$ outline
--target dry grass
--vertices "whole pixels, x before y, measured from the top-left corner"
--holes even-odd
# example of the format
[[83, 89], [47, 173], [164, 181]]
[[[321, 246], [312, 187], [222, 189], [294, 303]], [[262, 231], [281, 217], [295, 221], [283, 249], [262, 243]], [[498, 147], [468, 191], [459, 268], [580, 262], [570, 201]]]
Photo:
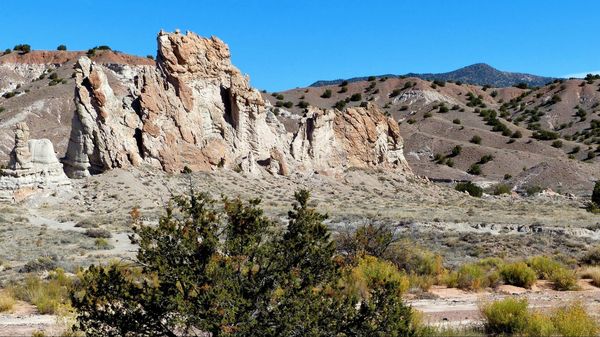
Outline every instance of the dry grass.
[[55, 314], [60, 313], [60, 309], [68, 307], [69, 288], [71, 284], [71, 280], [65, 275], [63, 271], [59, 269], [51, 273], [47, 280], [42, 280], [38, 277], [34, 275], [27, 276], [23, 282], [15, 285], [11, 288], [11, 292], [19, 299], [28, 302], [35, 306], [41, 314]]
[[591, 284], [596, 287], [600, 287], [600, 267], [586, 267], [586, 268], [580, 271], [578, 275], [582, 278], [592, 279]]
[[0, 292], [0, 312], [4, 312], [11, 311], [15, 305], [16, 301], [10, 291], [5, 290]]

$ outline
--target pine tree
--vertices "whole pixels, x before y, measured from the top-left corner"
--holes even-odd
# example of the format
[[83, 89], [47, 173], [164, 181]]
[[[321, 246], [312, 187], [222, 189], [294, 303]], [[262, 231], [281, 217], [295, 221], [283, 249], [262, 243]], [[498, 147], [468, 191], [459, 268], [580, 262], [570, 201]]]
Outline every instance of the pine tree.
[[295, 194], [296, 201], [288, 215], [289, 221], [284, 229], [264, 215], [258, 199], [243, 202], [239, 199], [222, 199], [222, 208], [206, 195], [192, 192], [188, 196], [175, 197], [157, 226], [143, 225], [137, 211], [132, 212], [135, 233], [131, 238], [139, 247], [136, 263], [129, 265], [92, 266], [82, 274], [79, 286], [71, 294], [72, 304], [77, 313], [77, 328], [92, 336], [130, 335], [143, 336], [170, 336], [208, 333], [212, 336], [403, 336], [414, 334], [411, 309], [403, 304], [400, 295], [403, 288], [400, 276], [367, 281], [367, 289], [360, 292], [352, 291], [356, 266], [339, 264], [327, 226], [323, 222], [327, 217], [309, 206], [309, 193], [301, 190]]

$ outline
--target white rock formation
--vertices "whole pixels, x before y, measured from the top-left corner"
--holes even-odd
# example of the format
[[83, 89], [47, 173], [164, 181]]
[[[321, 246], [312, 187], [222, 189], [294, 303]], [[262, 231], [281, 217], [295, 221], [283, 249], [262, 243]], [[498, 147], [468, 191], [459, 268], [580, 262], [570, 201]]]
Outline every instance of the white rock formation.
[[181, 172], [185, 166], [193, 170], [209, 170], [221, 167], [241, 170], [251, 173], [269, 172], [282, 175], [320, 171], [336, 173], [350, 167], [379, 167], [411, 173], [403, 155], [403, 142], [396, 122], [386, 117], [373, 104], [363, 108], [350, 108], [345, 111], [312, 109], [307, 115], [299, 120], [300, 128], [295, 134], [287, 133], [284, 127], [271, 112], [258, 91], [250, 87], [248, 78], [231, 64], [229, 48], [218, 38], [203, 38], [195, 34], [165, 33], [161, 32], [158, 37], [157, 67], [147, 66], [137, 68], [126, 76], [121, 76], [118, 88], [108, 82], [106, 72], [111, 70], [82, 57], [76, 67], [76, 97], [77, 113], [74, 120], [68, 150], [64, 162], [67, 175], [76, 178], [118, 167], [136, 166], [144, 163], [159, 167], [169, 172]]
[[11, 155], [11, 159], [8, 169], [4, 169], [0, 171], [0, 200], [4, 200], [15, 201], [19, 195], [23, 196], [40, 189], [51, 189], [70, 185], [70, 181], [64, 173], [62, 164], [57, 159], [52, 143], [46, 139], [29, 139], [29, 129], [25, 123], [18, 123], [15, 129], [15, 147]]

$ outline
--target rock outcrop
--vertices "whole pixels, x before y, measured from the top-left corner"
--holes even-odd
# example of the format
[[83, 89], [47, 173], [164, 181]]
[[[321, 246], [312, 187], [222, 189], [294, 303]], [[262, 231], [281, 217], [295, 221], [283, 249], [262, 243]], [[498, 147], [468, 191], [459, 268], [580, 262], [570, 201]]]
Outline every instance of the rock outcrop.
[[363, 108], [352, 108], [345, 111], [311, 109], [299, 120], [300, 126], [295, 133], [288, 133], [258, 92], [250, 86], [249, 79], [231, 64], [229, 48], [217, 37], [203, 38], [193, 33], [160, 33], [158, 37], [158, 51], [157, 66], [138, 67], [133, 80], [120, 82], [121, 89], [110, 85], [105, 73], [106, 69], [82, 56], [76, 66], [76, 112], [65, 161], [65, 170], [70, 177], [78, 178], [118, 167], [136, 166], [144, 163], [159, 167], [169, 172], [180, 172], [186, 166], [192, 170], [209, 170], [222, 167], [254, 173], [266, 172], [283, 175], [299, 172], [325, 171], [335, 173], [349, 167], [380, 167], [410, 171], [402, 153], [403, 143], [397, 124], [391, 119], [386, 117], [373, 104]]
[[63, 170], [63, 166], [58, 160], [54, 151], [53, 143], [46, 139], [29, 139], [29, 129], [26, 123], [17, 123], [15, 130], [15, 146], [11, 154], [11, 159], [9, 163], [9, 167], [0, 171], [0, 199], [14, 201], [18, 195], [24, 195], [39, 189], [51, 189], [70, 185], [70, 182]]

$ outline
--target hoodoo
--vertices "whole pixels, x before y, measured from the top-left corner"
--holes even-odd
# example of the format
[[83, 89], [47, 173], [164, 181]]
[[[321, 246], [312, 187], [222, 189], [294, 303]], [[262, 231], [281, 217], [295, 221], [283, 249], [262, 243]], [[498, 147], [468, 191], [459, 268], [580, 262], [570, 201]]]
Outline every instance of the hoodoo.
[[38, 189], [47, 189], [56, 188], [62, 186], [70, 185], [69, 179], [65, 176], [62, 165], [58, 160], [54, 151], [53, 145], [48, 139], [29, 139], [29, 129], [26, 123], [18, 123], [15, 128], [15, 145], [12, 152], [8, 169], [0, 170], [0, 199], [13, 201]]

